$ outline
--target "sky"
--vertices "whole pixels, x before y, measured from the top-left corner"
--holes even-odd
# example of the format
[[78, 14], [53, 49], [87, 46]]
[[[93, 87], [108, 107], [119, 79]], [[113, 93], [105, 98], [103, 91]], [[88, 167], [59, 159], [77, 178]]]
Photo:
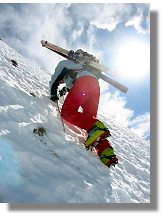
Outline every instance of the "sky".
[[101, 80], [100, 82], [101, 94], [99, 110], [112, 116], [117, 121], [128, 127], [143, 138], [150, 139], [150, 47], [150, 29], [149, 4], [101, 4], [97, 3], [87, 4], [72, 4], [68, 3], [64, 4], [4, 4], [0, 3], [0, 36], [4, 41], [23, 55], [39, 65], [43, 69], [52, 74], [58, 62], [63, 58], [46, 49], [41, 47], [40, 40], [46, 40], [64, 48], [76, 50], [80, 48], [93, 54], [99, 58], [101, 63], [109, 67], [109, 71], [107, 75], [124, 84], [130, 89], [125, 95]]

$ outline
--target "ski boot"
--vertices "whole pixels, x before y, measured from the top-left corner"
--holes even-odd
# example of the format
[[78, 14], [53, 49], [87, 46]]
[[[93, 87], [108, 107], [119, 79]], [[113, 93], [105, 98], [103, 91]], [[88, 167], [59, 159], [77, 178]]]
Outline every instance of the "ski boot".
[[85, 141], [85, 145], [86, 149], [93, 148], [91, 147], [95, 148], [96, 151], [102, 163], [109, 167], [111, 166], [115, 166], [118, 162], [118, 159], [117, 159], [115, 154], [114, 153], [113, 147], [111, 146], [109, 142], [106, 138], [111, 136], [110, 132], [106, 126], [101, 121], [97, 120], [96, 121], [92, 127], [88, 134], [87, 140]]
[[85, 146], [88, 150], [89, 148], [89, 147], [93, 145], [93, 143], [101, 138], [105, 138], [111, 136], [110, 132], [106, 126], [99, 120], [96, 120], [96, 121], [93, 125], [89, 132], [88, 131], [88, 136], [86, 141], [85, 142]]
[[99, 141], [94, 143], [94, 146], [98, 155], [100, 158], [100, 159], [102, 162], [103, 163], [109, 167], [112, 166], [116, 166], [114, 165], [118, 163], [118, 159], [117, 159], [115, 154], [114, 153], [113, 147], [112, 147], [107, 139], [105, 139], [101, 138]]

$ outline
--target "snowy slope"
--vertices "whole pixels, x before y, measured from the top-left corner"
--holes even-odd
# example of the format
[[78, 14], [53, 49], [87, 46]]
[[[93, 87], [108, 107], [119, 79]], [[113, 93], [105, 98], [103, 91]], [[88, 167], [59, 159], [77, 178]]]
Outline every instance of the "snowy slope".
[[[66, 134], [64, 133], [61, 121], [58, 112], [55, 107], [48, 98], [48, 82], [50, 78], [49, 74], [40, 69], [37, 65], [33, 65], [30, 61], [24, 58], [14, 50], [0, 40], [0, 202], [18, 202], [51, 203], [139, 203], [150, 202], [150, 163], [149, 143], [145, 141], [130, 131], [119, 124], [115, 124], [111, 118], [106, 118], [99, 114], [99, 116], [107, 125], [111, 130], [112, 136], [110, 140], [114, 148], [119, 160], [119, 164], [114, 168], [110, 169], [103, 165], [94, 153], [85, 150], [82, 143], [85, 137], [84, 132], [79, 130], [77, 134], [66, 127]], [[46, 134], [42, 137], [33, 134], [33, 129], [41, 126], [46, 129]], [[11, 59], [18, 61], [18, 67], [12, 66]], [[35, 97], [30, 94], [32, 92], [37, 96]]]

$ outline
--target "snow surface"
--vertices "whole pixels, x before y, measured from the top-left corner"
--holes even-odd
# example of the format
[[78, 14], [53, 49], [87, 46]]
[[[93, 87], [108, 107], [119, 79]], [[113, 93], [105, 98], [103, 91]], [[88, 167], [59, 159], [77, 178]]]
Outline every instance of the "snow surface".
[[[83, 145], [86, 136], [83, 131], [77, 129], [77, 133], [71, 130], [66, 127], [66, 133], [64, 133], [59, 114], [55, 107], [48, 97], [48, 83], [51, 75], [40, 69], [37, 65], [33, 64], [7, 45], [2, 41], [0, 41], [0, 202], [17, 203], [118, 203], [150, 203], [150, 144], [121, 125], [115, 123], [112, 119], [99, 114], [98, 117], [110, 128], [112, 135], [110, 141], [114, 148], [117, 156], [119, 160], [119, 164], [114, 168], [109, 168], [102, 164], [94, 152], [86, 151]], [[41, 137], [33, 133], [33, 129], [41, 126], [46, 129], [46, 135]], [[18, 61], [18, 67], [12, 66], [11, 59]], [[30, 95], [31, 92], [37, 96]]]

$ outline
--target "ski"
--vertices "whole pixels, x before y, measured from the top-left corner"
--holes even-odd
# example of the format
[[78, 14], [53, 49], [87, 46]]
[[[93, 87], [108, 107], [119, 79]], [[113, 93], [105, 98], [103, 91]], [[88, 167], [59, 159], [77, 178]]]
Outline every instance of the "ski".
[[[104, 72], [108, 71], [109, 69], [109, 68], [97, 62], [99, 61], [92, 55], [82, 50], [78, 50], [75, 52], [72, 50], [69, 51], [53, 44], [47, 41], [43, 40], [41, 40], [41, 42], [42, 46], [60, 55], [69, 60], [71, 60], [75, 62], [75, 63], [79, 63], [82, 65], [86, 65], [84, 66], [89, 67], [97, 70], [101, 72]], [[128, 87], [127, 87], [124, 85], [107, 76], [102, 73], [101, 73], [100, 78], [114, 87], [124, 93], [125, 93], [128, 91]]]
[[107, 76], [101, 73], [100, 78], [101, 76], [101, 79], [108, 83], [117, 89], [124, 93], [126, 93], [128, 91], [128, 87], [126, 87], [126, 86], [122, 84]]

